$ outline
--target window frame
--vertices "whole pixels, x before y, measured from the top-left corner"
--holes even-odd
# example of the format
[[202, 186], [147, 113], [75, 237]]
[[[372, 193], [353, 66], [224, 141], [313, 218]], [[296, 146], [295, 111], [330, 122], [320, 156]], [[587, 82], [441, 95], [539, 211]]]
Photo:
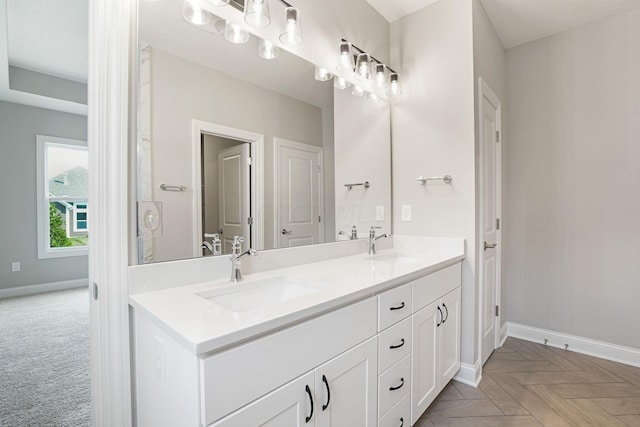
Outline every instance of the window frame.
[[[48, 180], [45, 168], [48, 164], [47, 153], [48, 146], [62, 146], [60, 147], [82, 150], [88, 150], [87, 141], [81, 140], [43, 135], [36, 135], [37, 157], [36, 173], [37, 177], [36, 185], [37, 209], [37, 236], [38, 258], [40, 259], [81, 256], [88, 256], [88, 246], [76, 246], [55, 248], [50, 246], [49, 206], [51, 202], [62, 201], [70, 203], [79, 202], [87, 203], [88, 209], [88, 198], [66, 197], [58, 197], [50, 198], [48, 194]], [[72, 212], [74, 221], [73, 227], [75, 227], [75, 210]]]

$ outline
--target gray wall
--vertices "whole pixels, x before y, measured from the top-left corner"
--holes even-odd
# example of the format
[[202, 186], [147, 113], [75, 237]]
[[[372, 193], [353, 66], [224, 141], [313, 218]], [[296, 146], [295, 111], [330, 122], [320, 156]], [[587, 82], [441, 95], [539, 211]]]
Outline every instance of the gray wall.
[[[40, 134], [84, 140], [87, 138], [87, 117], [4, 102], [0, 102], [0, 197], [2, 201], [0, 228], [0, 289], [79, 279], [88, 277], [88, 261], [86, 256], [46, 259], [38, 260], [37, 253], [36, 208], [36, 135]], [[11, 263], [15, 261], [21, 262], [22, 272], [11, 272]]]
[[509, 321], [640, 349], [640, 335], [636, 326], [640, 323], [640, 196], [640, 8], [631, 11], [512, 49], [507, 52], [507, 86], [509, 113], [507, 152], [506, 223], [508, 227], [506, 246], [507, 257], [507, 315]]

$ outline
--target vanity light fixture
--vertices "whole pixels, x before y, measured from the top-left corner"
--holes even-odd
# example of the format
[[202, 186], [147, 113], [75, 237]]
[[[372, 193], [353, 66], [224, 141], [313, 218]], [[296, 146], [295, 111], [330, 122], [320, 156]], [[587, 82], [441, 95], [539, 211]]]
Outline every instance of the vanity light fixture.
[[232, 43], [237, 44], [241, 44], [246, 43], [249, 39], [249, 33], [244, 29], [237, 24], [230, 21], [226, 21], [225, 31], [224, 34], [226, 39]]
[[372, 87], [378, 89], [384, 89], [387, 85], [385, 69], [386, 70], [385, 64], [377, 63], [374, 66], [374, 78], [373, 82]]
[[351, 83], [344, 78], [345, 77], [338, 76], [334, 76], [334, 88], [338, 89], [343, 90], [351, 86]]
[[245, 13], [244, 18], [246, 23], [256, 28], [263, 28], [269, 25], [271, 21], [268, 0], [246, 0], [245, 7]]
[[206, 0], [206, 2], [214, 6], [219, 7], [225, 6], [229, 4], [230, 2], [230, 0]]
[[320, 81], [326, 81], [330, 80], [333, 76], [328, 70], [322, 67], [316, 65], [315, 70], [315, 80]]
[[[289, 6], [285, 8], [285, 18], [286, 24], [284, 32], [281, 33], [279, 38], [281, 42], [289, 46], [294, 46], [299, 45], [302, 41], [301, 29], [300, 20], [300, 14], [298, 9], [293, 7], [289, 5]], [[283, 1], [284, 4], [289, 4]]]
[[363, 96], [365, 91], [364, 90], [361, 86], [355, 85], [354, 84], [352, 91], [352, 95], [357, 96]]
[[212, 21], [212, 15], [207, 11], [202, 8], [201, 0], [185, 0], [183, 3], [183, 16], [186, 21], [194, 25], [201, 26], [206, 25]]
[[398, 73], [392, 72], [389, 77], [389, 83], [387, 91], [388, 96], [397, 96], [401, 94], [402, 94], [402, 89], [399, 81], [399, 77]]
[[365, 53], [358, 54], [356, 62], [355, 75], [354, 77], [358, 80], [366, 81], [371, 79], [371, 58], [369, 54]]
[[280, 48], [274, 45], [271, 41], [265, 40], [260, 40], [258, 48], [258, 54], [261, 58], [269, 60], [274, 59], [278, 57], [280, 53]]
[[350, 42], [344, 40], [339, 43], [340, 54], [338, 64], [336, 70], [340, 72], [352, 73], [355, 68], [354, 57], [351, 52], [352, 47]]

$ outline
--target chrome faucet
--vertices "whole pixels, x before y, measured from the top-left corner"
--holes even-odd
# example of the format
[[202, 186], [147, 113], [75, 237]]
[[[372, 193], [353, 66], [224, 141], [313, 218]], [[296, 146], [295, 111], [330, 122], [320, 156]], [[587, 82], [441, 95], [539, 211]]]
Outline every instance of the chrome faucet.
[[376, 253], [376, 249], [375, 245], [377, 240], [381, 238], [385, 238], [389, 237], [389, 234], [385, 233], [381, 234], [382, 235], [376, 236], [375, 228], [376, 229], [380, 229], [383, 227], [375, 226], [371, 226], [369, 234], [369, 238], [368, 253], [370, 255], [375, 255]]
[[[202, 245], [202, 249], [206, 249], [214, 256], [222, 254], [222, 243], [219, 237], [219, 234], [213, 234], [205, 233], [204, 236], [205, 240], [203, 241]], [[210, 244], [206, 239], [208, 238], [212, 238], [212, 242]]]
[[244, 242], [244, 238], [240, 236], [234, 236], [234, 241], [232, 245], [232, 252], [230, 260], [232, 265], [231, 275], [230, 282], [235, 283], [242, 281], [243, 279], [241, 271], [241, 263], [240, 259], [246, 255], [257, 255], [257, 251], [250, 248], [246, 252], [241, 252], [242, 248], [242, 242]]
[[338, 235], [343, 235], [349, 238], [349, 240], [357, 240], [357, 229], [355, 225], [353, 225], [351, 229], [350, 235], [344, 231], [339, 231]]

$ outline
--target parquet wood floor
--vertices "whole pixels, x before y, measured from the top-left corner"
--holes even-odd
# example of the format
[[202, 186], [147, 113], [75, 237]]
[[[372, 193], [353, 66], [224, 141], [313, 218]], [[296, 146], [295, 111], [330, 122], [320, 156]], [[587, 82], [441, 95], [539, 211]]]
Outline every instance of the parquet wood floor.
[[565, 426], [631, 426], [640, 427], [640, 369], [626, 365], [509, 337], [504, 345], [493, 353], [483, 369], [483, 379], [477, 389], [452, 381], [443, 391], [417, 423], [415, 427], [468, 426], [478, 427]]

